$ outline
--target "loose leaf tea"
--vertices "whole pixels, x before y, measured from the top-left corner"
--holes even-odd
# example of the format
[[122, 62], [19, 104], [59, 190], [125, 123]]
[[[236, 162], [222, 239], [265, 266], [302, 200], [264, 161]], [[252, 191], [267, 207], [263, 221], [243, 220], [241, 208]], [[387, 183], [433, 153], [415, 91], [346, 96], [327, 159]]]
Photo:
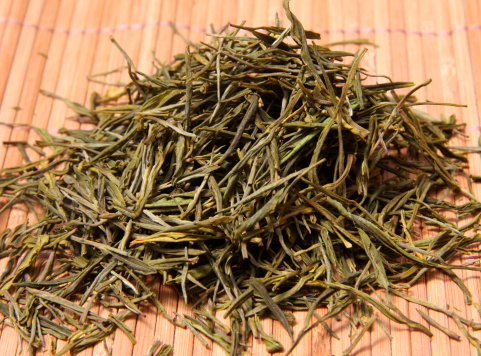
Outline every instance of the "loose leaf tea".
[[[99, 342], [119, 328], [135, 344], [135, 337], [124, 320], [131, 314], [144, 315], [143, 304], [150, 303], [175, 325], [189, 329], [204, 346], [211, 339], [232, 356], [246, 350], [251, 335], [264, 341], [269, 352], [291, 351], [308, 331], [321, 323], [334, 337], [338, 337], [324, 322], [351, 307], [350, 323], [358, 330], [345, 354], [349, 354], [375, 321], [391, 337], [379, 314], [431, 336], [430, 329], [406, 316], [390, 301], [393, 295], [447, 315], [458, 325], [462, 334], [480, 351], [480, 341], [471, 334], [481, 326], [455, 312], [408, 295], [405, 291], [430, 269], [442, 271], [462, 290], [469, 305], [473, 297], [454, 269], [481, 270], [472, 264], [450, 264], [453, 255], [477, 252], [472, 245], [481, 241], [481, 235], [476, 232], [481, 214], [481, 203], [457, 181], [470, 178], [463, 148], [449, 148], [448, 141], [463, 128], [452, 119], [437, 119], [415, 109], [414, 93], [430, 81], [417, 85], [376, 75], [379, 84], [366, 84], [364, 79], [374, 76], [360, 66], [366, 49], [353, 53], [332, 50], [310, 41], [321, 36], [306, 30], [283, 1], [290, 25], [252, 28], [241, 25], [214, 35], [211, 43], [191, 44], [168, 65], [159, 65], [152, 76], [139, 71], [119, 45], [112, 40], [126, 58], [131, 82], [103, 98], [94, 94], [91, 108], [63, 99], [81, 121], [94, 124], [92, 129], [63, 129], [60, 136], [52, 136], [42, 129], [35, 129], [40, 137], [34, 149], [42, 157], [33, 163], [28, 159], [26, 142], [8, 142], [20, 148], [27, 163], [0, 171], [0, 194], [8, 200], [1, 211], [21, 202], [33, 211], [41, 206], [39, 219], [2, 232], [0, 257], [9, 260], [0, 282], [0, 311], [32, 350], [42, 347], [46, 334], [68, 342], [56, 355], [79, 351]], [[152, 286], [158, 278], [175, 288], [196, 315], [168, 315]], [[276, 318], [294, 342], [288, 351], [261, 327], [260, 317]], [[293, 316], [285, 310], [308, 310], [302, 331], [296, 335], [292, 328]], [[456, 340], [461, 337], [420, 310], [425, 322]], [[470, 219], [460, 227], [444, 216], [447, 211]], [[463, 194], [470, 202], [459, 205], [447, 201], [449, 193]], [[92, 307], [96, 302], [111, 310], [107, 317], [98, 315]], [[433, 230], [432, 237], [421, 237], [416, 227], [421, 224]], [[328, 311], [321, 317], [315, 308], [326, 305]], [[412, 87], [403, 97], [393, 90]], [[155, 354], [169, 354], [168, 345]], [[147, 352], [154, 355], [158, 343]], [[222, 309], [225, 317], [215, 316]]]

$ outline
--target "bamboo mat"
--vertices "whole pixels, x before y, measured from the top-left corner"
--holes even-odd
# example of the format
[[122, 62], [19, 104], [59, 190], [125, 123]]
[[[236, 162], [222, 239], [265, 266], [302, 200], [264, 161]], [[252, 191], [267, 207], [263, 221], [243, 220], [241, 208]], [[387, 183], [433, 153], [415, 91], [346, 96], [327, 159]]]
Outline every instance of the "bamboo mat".
[[[0, 121], [33, 124], [54, 133], [61, 127], [78, 128], [78, 122], [66, 118], [74, 114], [63, 103], [38, 94], [41, 88], [78, 102], [88, 104], [90, 94], [95, 91], [102, 93], [107, 89], [103, 84], [87, 81], [87, 75], [104, 72], [124, 65], [124, 59], [108, 38], [112, 34], [131, 57], [140, 71], [149, 72], [153, 71], [152, 50], [161, 61], [168, 61], [173, 55], [184, 51], [185, 43], [168, 24], [173, 22], [181, 35], [195, 42], [205, 40], [211, 24], [217, 29], [228, 23], [240, 23], [245, 19], [248, 26], [274, 25], [275, 12], [279, 13], [281, 26], [287, 24], [280, 0], [0, 0]], [[419, 83], [431, 77], [434, 83], [416, 93], [419, 99], [467, 104], [468, 108], [425, 107], [433, 115], [456, 113], [459, 120], [465, 123], [469, 138], [457, 137], [455, 144], [476, 145], [480, 134], [479, 114], [481, 107], [481, 0], [293, 0], [290, 7], [306, 28], [322, 33], [321, 44], [364, 37], [378, 44], [378, 48], [371, 47], [362, 64], [368, 71], [390, 75], [395, 81], [412, 81]], [[391, 342], [377, 323], [354, 349], [353, 354], [366, 356], [391, 355], [475, 355], [476, 351], [464, 336], [458, 343], [432, 327], [433, 338], [392, 323], [381, 316], [393, 338]], [[224, 355], [222, 349], [210, 343], [208, 350], [187, 330], [176, 328], [151, 309], [145, 309], [148, 316], [128, 319], [127, 324], [135, 333], [137, 342], [134, 346], [121, 331], [107, 340], [106, 347], [115, 355], [144, 355], [156, 337], [175, 348], [174, 355]], [[445, 308], [455, 308], [465, 317], [480, 322], [480, 316], [474, 307], [465, 305], [461, 291], [442, 274], [430, 273], [408, 292]], [[315, 329], [302, 340], [292, 355], [340, 355], [351, 343], [348, 317], [343, 317], [338, 321], [329, 321], [328, 325], [340, 338], [334, 338], [321, 326]], [[14, 329], [1, 325], [0, 348], [5, 355], [28, 354], [25, 342], [22, 349]], [[156, 285], [156, 292], [169, 313], [193, 314], [169, 287]], [[0, 215], [0, 232], [32, 218], [20, 206]], [[35, 141], [37, 135], [24, 127], [13, 128], [0, 126], [0, 141], [15, 140]], [[0, 145], [0, 167], [11, 167], [22, 162], [21, 154], [14, 148]], [[479, 274], [469, 271], [457, 272], [472, 292], [474, 302], [480, 302]], [[290, 341], [285, 329], [266, 319], [262, 325], [288, 348]], [[408, 316], [426, 325], [416, 310], [422, 308], [394, 298], [396, 306]], [[443, 315], [429, 310], [430, 317], [460, 333], [457, 326]], [[254, 339], [248, 355], [268, 355], [263, 344]], [[481, 173], [481, 161], [479, 153], [470, 156], [471, 172]], [[108, 74], [107, 82], [129, 81], [125, 72]], [[107, 355], [103, 344], [80, 353], [84, 355]], [[306, 313], [296, 312], [297, 323], [293, 332], [298, 333]], [[354, 52], [359, 45], [339, 46]], [[481, 187], [474, 186], [477, 196], [481, 199]], [[65, 345], [60, 341], [55, 346], [58, 351]], [[5, 261], [0, 261], [0, 271], [4, 268]]]

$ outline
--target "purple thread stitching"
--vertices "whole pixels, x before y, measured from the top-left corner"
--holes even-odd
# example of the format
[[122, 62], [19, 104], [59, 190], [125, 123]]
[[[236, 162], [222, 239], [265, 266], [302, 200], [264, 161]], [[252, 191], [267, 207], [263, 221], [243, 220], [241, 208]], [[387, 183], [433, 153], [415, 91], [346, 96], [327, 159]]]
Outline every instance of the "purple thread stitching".
[[479, 132], [481, 131], [481, 127], [479, 126], [467, 126], [465, 129], [465, 131], [466, 133]]
[[473, 24], [468, 26], [459, 26], [453, 29], [449, 30], [445, 30], [437, 32], [433, 31], [422, 31], [410, 30], [399, 28], [387, 28], [383, 27], [379, 28], [366, 28], [366, 27], [358, 29], [357, 28], [345, 29], [338, 28], [328, 29], [314, 29], [315, 32], [326, 33], [328, 34], [333, 33], [340, 33], [344, 34], [353, 33], [392, 33], [394, 32], [403, 33], [407, 35], [428, 36], [435, 36], [439, 37], [448, 36], [458, 32], [464, 31], [475, 30], [481, 29], [481, 24]]
[[[12, 24], [35, 29], [41, 31], [48, 31], [56, 33], [77, 34], [97, 34], [128, 30], [137, 30], [155, 26], [165, 27], [170, 26], [170, 23], [166, 21], [151, 21], [146, 23], [126, 24], [120, 24], [114, 27], [104, 27], [99, 29], [95, 28], [79, 29], [73, 29], [57, 28], [47, 27], [21, 21], [17, 19], [7, 18], [0, 18], [0, 23]], [[176, 28], [185, 29], [198, 32], [207, 32], [206, 28], [198, 26], [192, 26], [184, 24], [175, 24]]]
[[[0, 23], [13, 24], [36, 29], [40, 31], [49, 31], [57, 33], [76, 34], [97, 34], [128, 30], [137, 30], [155, 26], [159, 26], [163, 27], [170, 26], [170, 23], [166, 21], [150, 21], [146, 23], [126, 24], [121, 24], [114, 27], [79, 29], [51, 28], [21, 21], [17, 19], [9, 18], [0, 18]], [[340, 28], [326, 29], [315, 29], [314, 31], [328, 34], [333, 33], [351, 34], [352, 33], [389, 33], [396, 32], [403, 33], [407, 35], [430, 36], [448, 36], [458, 32], [474, 30], [481, 30], [481, 24], [470, 24], [472, 25], [459, 26], [453, 29], [436, 32], [434, 31], [420, 31], [397, 28], [356, 28], [344, 29]], [[178, 28], [198, 32], [208, 32], [205, 27], [197, 26], [192, 26], [180, 23], [174, 25]]]

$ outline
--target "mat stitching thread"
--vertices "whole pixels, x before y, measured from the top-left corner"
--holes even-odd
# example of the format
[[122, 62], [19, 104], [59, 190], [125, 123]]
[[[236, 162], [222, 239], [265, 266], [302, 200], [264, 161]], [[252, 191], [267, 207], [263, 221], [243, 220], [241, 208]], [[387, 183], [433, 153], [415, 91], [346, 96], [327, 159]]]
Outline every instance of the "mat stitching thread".
[[[129, 30], [137, 30], [155, 26], [166, 27], [170, 26], [170, 22], [166, 21], [152, 21], [144, 23], [128, 24], [122, 24], [112, 27], [77, 29], [55, 28], [43, 26], [21, 21], [17, 19], [9, 18], [0, 18], [0, 23], [13, 24], [33, 28], [40, 31], [49, 31], [57, 33], [76, 34], [97, 34]], [[400, 28], [370, 28], [366, 27], [358, 29], [357, 28], [345, 29], [314, 29], [314, 31], [322, 33], [342, 33], [346, 34], [359, 33], [403, 33], [407, 35], [430, 36], [442, 37], [443, 36], [449, 36], [454, 33], [473, 30], [481, 30], [481, 24], [470, 24], [472, 25], [459, 26], [449, 30], [439, 31], [424, 31], [408, 30]], [[176, 22], [175, 27], [181, 29], [185, 29], [197, 32], [208, 32], [207, 28], [199, 26], [192, 26]]]
[[[19, 25], [23, 27], [33, 28], [40, 31], [48, 31], [56, 33], [75, 34], [97, 34], [128, 30], [137, 30], [155, 26], [166, 27], [171, 26], [171, 23], [167, 21], [152, 21], [144, 23], [128, 24], [122, 24], [112, 27], [77, 29], [55, 28], [37, 25], [32, 23], [24, 22], [17, 19], [7, 18], [0, 18], [0, 23], [3, 23]], [[186, 29], [198, 32], [207, 32], [206, 28], [199, 26], [192, 26], [176, 22], [175, 27], [181, 29]]]

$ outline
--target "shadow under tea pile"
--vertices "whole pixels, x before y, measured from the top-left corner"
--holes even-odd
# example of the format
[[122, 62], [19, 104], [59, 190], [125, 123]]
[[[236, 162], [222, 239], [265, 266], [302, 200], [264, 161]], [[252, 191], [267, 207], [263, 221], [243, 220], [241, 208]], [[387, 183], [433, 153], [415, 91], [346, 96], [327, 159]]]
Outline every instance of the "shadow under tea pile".
[[[466, 157], [447, 145], [449, 138], [461, 128], [451, 119], [437, 120], [413, 108], [410, 95], [399, 97], [390, 90], [412, 86], [381, 77], [381, 84], [363, 85], [368, 74], [359, 64], [366, 50], [353, 54], [309, 44], [320, 35], [305, 30], [285, 3], [290, 26], [253, 28], [234, 26], [234, 31], [216, 35], [210, 44], [192, 44], [189, 50], [151, 76], [137, 70], [125, 52], [132, 81], [114, 97], [95, 98], [91, 110], [66, 100], [82, 120], [96, 124], [92, 130], [62, 130], [65, 136], [53, 137], [40, 128], [38, 146], [51, 149], [38, 161], [1, 171], [0, 193], [10, 200], [3, 210], [15, 203], [44, 207], [37, 221], [2, 233], [0, 257], [10, 259], [0, 284], [0, 312], [6, 316], [5, 323], [15, 327], [32, 349], [42, 347], [42, 334], [70, 340], [60, 353], [79, 351], [102, 340], [118, 326], [134, 340], [123, 320], [130, 313], [142, 314], [142, 303], [152, 303], [175, 324], [191, 329], [204, 345], [209, 338], [234, 355], [246, 348], [250, 334], [262, 338], [270, 352], [282, 350], [282, 345], [261, 329], [260, 317], [276, 318], [296, 343], [312, 327], [354, 305], [353, 323], [359, 325], [358, 336], [354, 338], [348, 354], [380, 313], [431, 336], [429, 329], [403, 315], [389, 300], [394, 294], [451, 316], [478, 351], [480, 342], [469, 331], [481, 326], [453, 312], [407, 295], [401, 292], [431, 268], [441, 270], [461, 287], [468, 304], [472, 295], [452, 270], [461, 268], [479, 271], [478, 267], [448, 263], [456, 252], [469, 253], [469, 245], [481, 240], [476, 233], [481, 206], [471, 193], [460, 186], [454, 175], [465, 178]], [[162, 297], [152, 292], [146, 275], [159, 275], [163, 282], [174, 286], [187, 303], [193, 306], [196, 317], [168, 315], [162, 307]], [[309, 310], [303, 333], [292, 335], [292, 316], [282, 309]], [[463, 193], [471, 202], [460, 206], [433, 197], [432, 191]], [[118, 313], [104, 318], [91, 310], [97, 301], [108, 307], [122, 307]], [[442, 216], [447, 211], [472, 217], [470, 222], [458, 227]], [[420, 223], [434, 226], [439, 231], [430, 238], [421, 238], [413, 226]], [[322, 318], [313, 311], [321, 303], [330, 309]], [[215, 310], [224, 309], [228, 318], [215, 318]], [[432, 327], [442, 328], [426, 314], [422, 315]], [[382, 298], [374, 292], [377, 288], [385, 290]], [[446, 329], [452, 339], [460, 336]]]

